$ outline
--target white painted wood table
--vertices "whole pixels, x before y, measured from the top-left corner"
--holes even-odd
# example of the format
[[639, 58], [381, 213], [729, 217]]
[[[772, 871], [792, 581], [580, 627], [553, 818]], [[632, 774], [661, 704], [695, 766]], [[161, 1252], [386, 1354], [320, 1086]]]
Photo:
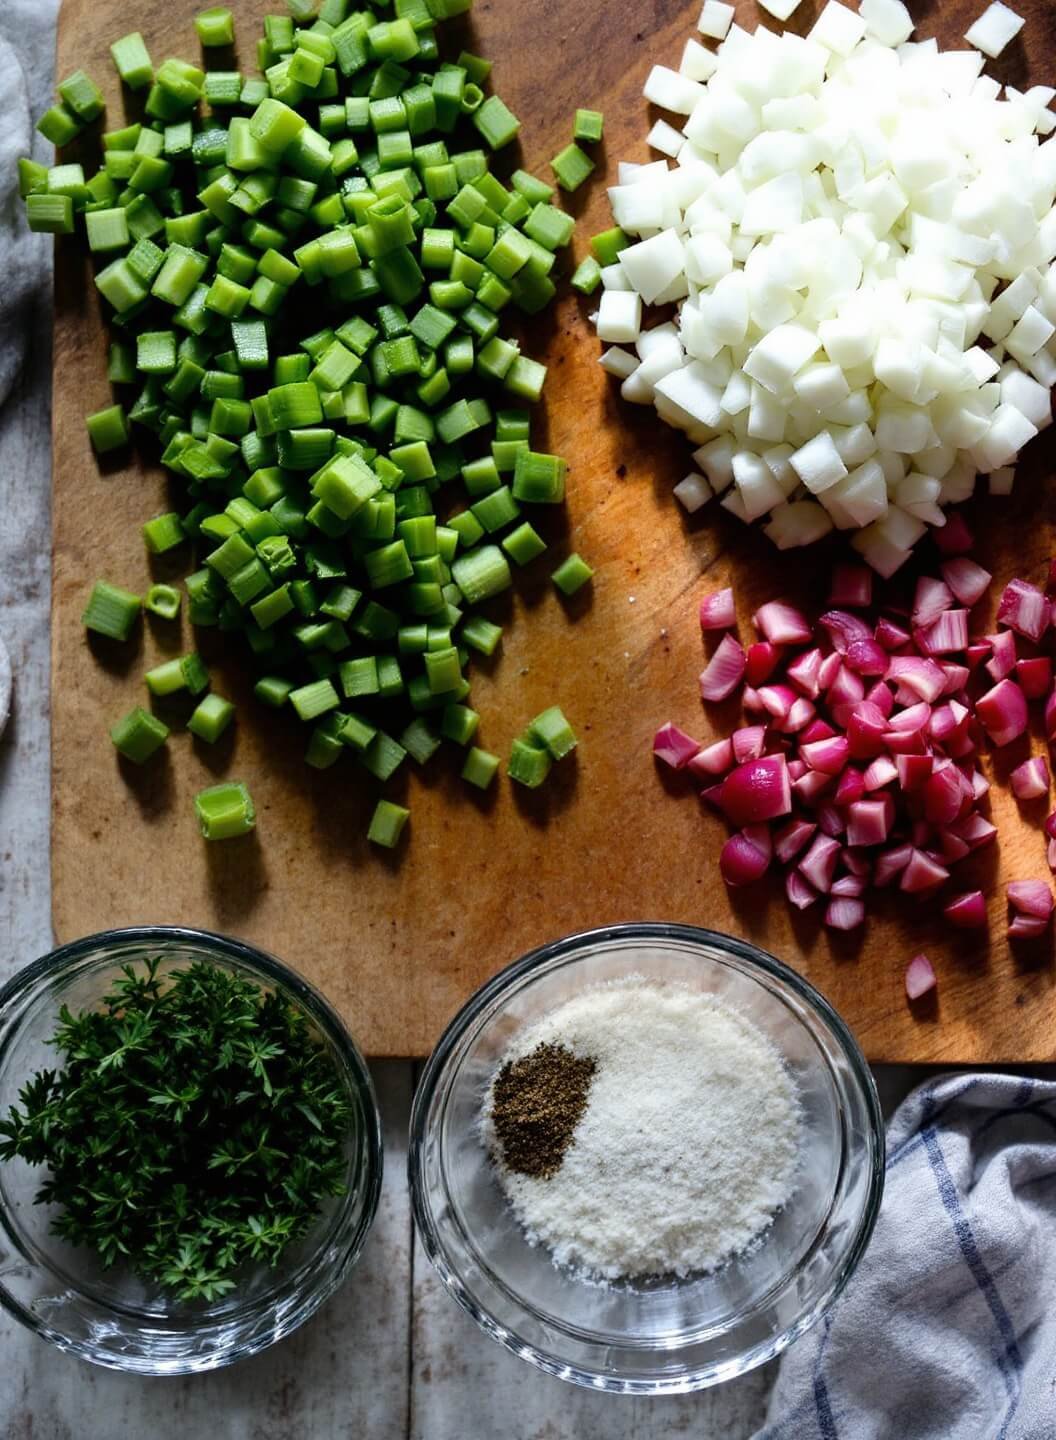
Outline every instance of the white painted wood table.
[[[413, 1235], [405, 1180], [406, 1136], [415, 1065], [407, 1061], [379, 1063], [374, 1070], [385, 1128], [385, 1180], [381, 1210], [359, 1266], [343, 1289], [304, 1330], [256, 1359], [215, 1374], [184, 1379], [149, 1381], [108, 1373], [56, 1352], [0, 1311], [0, 1437], [7, 1440], [342, 1440], [480, 1440], [501, 1435], [506, 1440], [639, 1440], [691, 1435], [697, 1440], [740, 1440], [753, 1434], [762, 1420], [772, 1368], [702, 1395], [656, 1401], [608, 1397], [581, 1391], [535, 1372], [479, 1333], [441, 1288]], [[0, 981], [50, 947], [48, 654], [49, 561], [50, 243], [36, 238], [40, 282], [32, 306], [0, 330], [0, 347], [10, 350], [24, 331], [28, 353], [20, 375], [0, 414], [0, 631], [10, 649], [17, 677], [12, 723], [0, 742]], [[51, 103], [55, 0], [0, 0], [0, 39], [13, 45], [23, 65], [34, 115]], [[890, 1100], [905, 1092], [912, 1076], [889, 1073], [882, 1078]], [[0, 215], [11, 202], [15, 176], [0, 172]], [[37, 138], [39, 158], [50, 158]]]

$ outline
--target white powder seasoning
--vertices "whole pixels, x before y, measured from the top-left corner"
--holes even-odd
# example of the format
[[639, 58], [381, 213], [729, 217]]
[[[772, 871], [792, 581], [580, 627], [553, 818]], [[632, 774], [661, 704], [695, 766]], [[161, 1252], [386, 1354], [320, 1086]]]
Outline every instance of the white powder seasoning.
[[764, 1231], [796, 1186], [800, 1115], [795, 1084], [773, 1046], [749, 1020], [716, 999], [677, 984], [632, 977], [589, 988], [523, 1032], [503, 1060], [515, 1060], [543, 1044], [558, 1044], [597, 1062], [587, 1104], [559, 1170], [547, 1180], [514, 1173], [504, 1165], [490, 1118], [491, 1091], [484, 1102], [484, 1135], [511, 1206], [531, 1241], [548, 1246], [556, 1263], [605, 1279], [712, 1270], [745, 1248]]

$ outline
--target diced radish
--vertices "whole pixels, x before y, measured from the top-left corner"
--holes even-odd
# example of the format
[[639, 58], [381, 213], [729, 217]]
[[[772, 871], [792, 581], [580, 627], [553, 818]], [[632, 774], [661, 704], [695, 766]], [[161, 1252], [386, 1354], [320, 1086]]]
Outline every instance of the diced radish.
[[819, 897], [817, 893], [799, 871], [794, 869], [788, 871], [785, 878], [786, 895], [789, 902], [799, 910], [804, 910], [817, 901]]
[[754, 826], [752, 835], [744, 830], [730, 837], [720, 852], [720, 871], [726, 884], [734, 888], [752, 883], [763, 876], [770, 864], [770, 849], [761, 845], [754, 833]]
[[1022, 691], [1016, 683], [1008, 679], [1003, 679], [976, 701], [976, 712], [992, 742], [999, 747], [1006, 745], [1025, 732], [1028, 724], [1028, 714], [1026, 701]]
[[766, 640], [778, 645], [808, 643], [813, 637], [813, 632], [805, 616], [797, 608], [779, 601], [771, 601], [760, 607], [753, 617], [753, 623]]
[[708, 595], [701, 600], [699, 610], [699, 618], [702, 631], [727, 630], [736, 627], [736, 608], [732, 588], [726, 588]]
[[925, 954], [918, 954], [910, 960], [907, 966], [904, 980], [907, 997], [912, 1001], [918, 1000], [936, 988], [937, 980], [932, 964]]
[[765, 683], [771, 676], [782, 658], [782, 651], [776, 646], [766, 641], [752, 643], [747, 649], [745, 679], [749, 685], [757, 687]]
[[744, 826], [770, 820], [788, 814], [791, 809], [791, 791], [786, 759], [783, 755], [762, 756], [737, 767], [724, 779], [720, 802], [724, 813], [733, 825]]
[[1016, 666], [1016, 679], [1028, 700], [1039, 699], [1048, 694], [1052, 683], [1053, 668], [1051, 659], [1046, 655], [1018, 660]]
[[843, 931], [852, 930], [862, 925], [865, 919], [865, 906], [859, 898], [834, 898], [829, 901], [823, 922], [830, 928]]
[[949, 870], [919, 849], [914, 847], [907, 864], [901, 875], [900, 888], [907, 893], [918, 893], [932, 890], [949, 878]]
[[985, 902], [981, 890], [967, 892], [955, 897], [945, 905], [943, 913], [947, 920], [957, 928], [968, 929], [985, 927], [987, 922]]
[[653, 743], [653, 751], [656, 758], [662, 761], [675, 770], [683, 770], [701, 750], [700, 744], [675, 724], [668, 722], [657, 731]]
[[790, 821], [775, 833], [773, 839], [774, 854], [780, 862], [787, 865], [803, 850], [815, 833], [817, 828], [815, 824], [802, 820], [795, 819]]
[[829, 603], [836, 606], [850, 606], [858, 608], [868, 608], [872, 600], [873, 573], [867, 566], [841, 562], [834, 567], [830, 583]]
[[911, 616], [912, 625], [916, 628], [924, 628], [934, 622], [940, 614], [952, 606], [954, 597], [951, 591], [944, 581], [935, 577], [922, 576], [917, 580]]
[[1047, 795], [1049, 790], [1049, 771], [1046, 759], [1039, 755], [1024, 762], [1013, 770], [1009, 777], [1011, 787], [1017, 799], [1027, 801], [1037, 799]]
[[700, 677], [700, 690], [703, 701], [720, 701], [728, 698], [742, 681], [746, 663], [745, 653], [739, 642], [727, 633], [722, 639]]
[[975, 562], [965, 557], [959, 557], [945, 561], [940, 568], [943, 580], [953, 595], [960, 604], [969, 608], [975, 604], [985, 593], [992, 580], [992, 574]]
[[698, 778], [705, 778], [717, 775], [723, 775], [734, 764], [734, 749], [732, 739], [726, 738], [713, 743], [701, 750], [688, 762], [688, 769]]
[[1052, 606], [1040, 590], [1024, 581], [1014, 578], [1009, 582], [1001, 596], [997, 616], [998, 623], [1006, 625], [1017, 633], [1036, 642], [1040, 641], [1045, 632], [1049, 628]]

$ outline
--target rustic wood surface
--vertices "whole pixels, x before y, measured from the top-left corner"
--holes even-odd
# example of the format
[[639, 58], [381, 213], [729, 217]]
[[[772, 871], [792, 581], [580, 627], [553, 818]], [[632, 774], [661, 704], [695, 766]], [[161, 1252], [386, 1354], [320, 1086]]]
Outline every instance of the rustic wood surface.
[[[552, 369], [535, 443], [570, 460], [568, 517], [547, 517], [555, 556], [578, 548], [597, 570], [592, 590], [565, 606], [551, 589], [546, 559], [530, 569], [495, 613], [512, 619], [496, 664], [477, 668], [474, 688], [483, 744], [503, 754], [529, 716], [559, 701], [582, 736], [578, 754], [534, 794], [502, 782], [485, 800], [467, 793], [454, 768], [401, 779], [413, 813], [406, 841], [395, 857], [372, 854], [363, 836], [372, 792], [351, 766], [317, 776], [301, 764], [302, 734], [251, 705], [234, 667], [217, 660], [217, 689], [242, 703], [234, 736], [213, 751], [176, 735], [163, 762], [132, 774], [116, 760], [105, 733], [113, 719], [142, 698], [142, 669], [191, 641], [160, 626], [119, 652], [85, 643], [79, 615], [96, 575], [141, 590], [151, 579], [137, 527], [165, 505], [166, 483], [156, 464], [95, 465], [82, 419], [109, 399], [99, 301], [80, 251], [63, 241], [56, 252], [53, 647], [54, 919], [59, 938], [143, 920], [192, 923], [245, 935], [300, 967], [336, 1003], [372, 1054], [423, 1054], [469, 992], [508, 960], [555, 936], [602, 923], [654, 917], [744, 934], [805, 971], [845, 1015], [874, 1060], [1039, 1060], [1053, 1055], [1056, 1013], [1051, 942], [1012, 951], [1005, 937], [1004, 880], [1047, 874], [1038, 815], [1020, 816], [1003, 783], [993, 793], [1001, 846], [958, 870], [958, 884], [981, 883], [991, 898], [989, 933], [949, 937], [936, 906], [881, 905], [860, 938], [828, 937], [813, 917], [792, 917], [775, 889], [728, 895], [715, 867], [724, 831], [682, 786], [665, 783], [648, 757], [652, 731], [668, 717], [709, 738], [695, 687], [702, 656], [695, 597], [732, 580], [745, 618], [762, 599], [789, 592], [817, 597], [826, 550], [779, 557], [764, 538], [711, 509], [688, 527], [668, 492], [687, 467], [686, 445], [648, 412], [623, 405], [600, 369], [585, 302], [567, 296], [528, 339]], [[652, 62], [675, 64], [698, 16], [698, 0], [659, 0], [647, 6], [603, 0], [479, 0], [460, 39], [496, 60], [492, 81], [522, 119], [521, 159], [537, 172], [567, 139], [577, 103], [605, 109], [604, 161], [569, 206], [582, 219], [574, 249], [609, 222], [605, 192], [619, 158], [644, 158], [648, 115], [640, 87]], [[998, 577], [1039, 575], [1052, 543], [1051, 432], [1027, 454], [1012, 501], [981, 501], [975, 510], [985, 561]], [[105, 43], [133, 22], [120, 0], [65, 0], [59, 24], [58, 71], [82, 65], [106, 83], [113, 119], [121, 113]], [[197, 836], [190, 797], [222, 774], [247, 780], [259, 806], [259, 833], [247, 841], [207, 847]], [[1056, 36], [1049, 0], [1020, 0], [1029, 26], [990, 72], [1016, 85], [1050, 79], [1056, 67]], [[139, 5], [136, 18], [154, 55], [195, 54], [194, 0]], [[973, 0], [914, 5], [921, 32], [954, 46], [981, 7]], [[935, 959], [940, 979], [938, 1005], [911, 1013], [901, 991], [904, 961], [921, 948]], [[234, 0], [245, 57], [266, 0]], [[755, 23], [753, 0], [737, 0], [738, 19]], [[818, 5], [806, 0], [794, 20], [807, 28]]]

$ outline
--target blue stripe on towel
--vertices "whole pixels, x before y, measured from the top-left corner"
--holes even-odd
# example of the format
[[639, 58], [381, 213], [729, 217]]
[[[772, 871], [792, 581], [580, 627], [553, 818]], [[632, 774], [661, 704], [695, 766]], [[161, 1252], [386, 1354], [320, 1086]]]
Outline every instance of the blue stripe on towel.
[[813, 1369], [813, 1390], [819, 1434], [822, 1440], [838, 1440], [838, 1434], [825, 1379], [822, 1370], [822, 1365], [830, 1336], [831, 1322], [830, 1316], [826, 1315], [823, 1320], [822, 1335], [815, 1358]]
[[991, 1275], [981, 1255], [969, 1222], [962, 1208], [957, 1189], [949, 1172], [935, 1129], [929, 1125], [922, 1132], [922, 1137], [942, 1204], [950, 1217], [962, 1256], [991, 1313], [1003, 1346], [995, 1351], [995, 1358], [1009, 1396], [1009, 1405], [997, 1439], [1003, 1440], [1018, 1407], [1021, 1389], [1020, 1376], [1022, 1361], [1014, 1328]]

